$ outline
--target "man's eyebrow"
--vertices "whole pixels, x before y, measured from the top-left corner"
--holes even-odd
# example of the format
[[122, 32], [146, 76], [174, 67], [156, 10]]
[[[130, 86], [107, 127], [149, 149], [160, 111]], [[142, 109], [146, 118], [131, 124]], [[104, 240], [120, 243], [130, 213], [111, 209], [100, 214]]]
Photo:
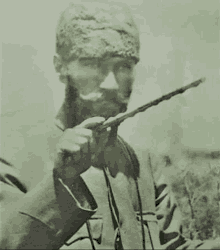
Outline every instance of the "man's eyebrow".
[[99, 58], [79, 58], [79, 63], [83, 64], [86, 63], [84, 64], [89, 63], [95, 63], [93, 64], [101, 62], [101, 59]]
[[93, 57], [89, 58], [90, 57], [86, 58], [79, 58], [79, 61], [83, 61], [92, 60], [101, 60], [101, 58], [96, 57], [98, 58]]
[[122, 62], [126, 62], [133, 63], [136, 61], [132, 58], [128, 57], [125, 57], [115, 56], [111, 58], [115, 58]]
[[131, 59], [125, 59], [123, 60], [118, 61], [119, 64], [127, 64], [132, 65], [136, 63]]

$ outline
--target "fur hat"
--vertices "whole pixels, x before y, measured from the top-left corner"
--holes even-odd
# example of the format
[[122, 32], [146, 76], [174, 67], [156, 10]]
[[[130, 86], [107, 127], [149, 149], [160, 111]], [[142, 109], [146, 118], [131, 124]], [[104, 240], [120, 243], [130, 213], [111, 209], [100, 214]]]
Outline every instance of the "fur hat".
[[68, 7], [62, 12], [57, 26], [56, 35], [57, 39], [56, 44], [56, 53], [61, 56], [62, 60], [68, 61], [77, 58], [92, 58], [94, 57], [101, 58], [109, 56], [120, 56], [134, 58], [138, 63], [139, 59], [139, 47], [140, 49], [139, 33], [131, 14], [130, 11], [126, 5], [118, 4], [106, 4], [98, 3], [85, 2], [81, 3], [70, 3]]

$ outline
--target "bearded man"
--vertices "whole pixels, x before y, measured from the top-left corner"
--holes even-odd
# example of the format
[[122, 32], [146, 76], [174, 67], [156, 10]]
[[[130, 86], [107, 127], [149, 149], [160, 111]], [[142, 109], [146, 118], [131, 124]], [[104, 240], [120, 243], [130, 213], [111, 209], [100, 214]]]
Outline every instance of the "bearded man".
[[122, 138], [117, 135], [117, 126], [98, 135], [94, 129], [108, 118], [126, 111], [134, 80], [134, 72], [135, 66], [139, 60], [139, 36], [137, 28], [129, 11], [125, 6], [101, 4], [82, 3], [72, 4], [61, 14], [57, 28], [56, 55], [54, 59], [55, 70], [60, 74], [60, 80], [66, 84], [66, 93], [65, 100], [57, 116], [56, 125], [64, 131], [57, 146], [57, 152], [54, 163], [54, 168], [36, 188], [27, 192], [25, 185], [19, 181], [19, 177], [6, 161], [1, 173], [2, 197], [2, 206], [8, 211], [3, 211], [4, 217], [1, 228], [0, 246], [4, 249], [154, 249], [218, 249], [218, 243], [186, 240], [181, 233], [181, 215], [163, 174], [165, 161], [151, 153], [146, 152], [147, 160], [140, 165], [134, 150]]

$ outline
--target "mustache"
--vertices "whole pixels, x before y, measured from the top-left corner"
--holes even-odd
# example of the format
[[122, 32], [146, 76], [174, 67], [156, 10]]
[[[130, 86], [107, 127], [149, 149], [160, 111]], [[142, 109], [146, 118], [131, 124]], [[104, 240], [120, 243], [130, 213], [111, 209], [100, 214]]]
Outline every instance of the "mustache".
[[87, 101], [97, 101], [101, 99], [103, 95], [102, 93], [91, 93], [87, 95], [79, 94], [79, 96], [82, 100]]
[[129, 100], [129, 97], [127, 97], [121, 93], [119, 92], [113, 91], [109, 91], [107, 92], [94, 92], [90, 93], [87, 95], [79, 94], [80, 99], [84, 101], [89, 101], [93, 102], [102, 101], [112, 102], [124, 104], [128, 104]]

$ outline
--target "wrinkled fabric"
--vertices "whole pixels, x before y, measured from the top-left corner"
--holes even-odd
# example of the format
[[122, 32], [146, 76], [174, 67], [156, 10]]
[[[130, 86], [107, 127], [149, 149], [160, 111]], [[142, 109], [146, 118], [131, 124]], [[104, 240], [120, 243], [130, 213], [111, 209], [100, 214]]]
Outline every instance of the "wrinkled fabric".
[[[13, 185], [8, 184], [7, 181], [1, 183], [1, 218], [3, 218], [1, 226], [0, 243], [0, 249], [92, 249], [85, 223], [88, 218], [89, 220], [94, 243], [96, 249], [114, 249], [115, 232], [113, 226], [112, 220], [107, 197], [107, 188], [102, 170], [97, 168], [91, 167], [89, 170], [82, 174], [75, 190], [53, 180], [50, 175], [34, 190], [29, 190], [26, 195]], [[113, 171], [109, 170], [109, 177], [119, 211], [122, 241], [125, 249], [142, 249], [142, 239], [140, 219], [140, 215], [134, 179], [137, 177], [140, 188], [140, 192], [142, 201], [145, 235], [146, 249], [152, 249], [150, 241], [150, 233], [151, 235], [154, 249], [211, 249], [212, 242], [191, 241], [184, 238], [181, 234], [181, 215], [164, 173], [165, 169], [165, 164], [163, 159], [150, 153], [146, 153], [148, 161], [145, 161], [145, 166], [140, 166], [140, 171], [125, 171], [126, 167], [131, 163], [131, 159], [126, 148], [132, 149], [119, 137], [116, 146], [116, 151], [111, 152], [107, 156], [110, 163], [114, 165]], [[86, 204], [77, 205], [80, 201], [76, 202], [76, 198], [83, 196]], [[139, 176], [132, 177], [129, 173], [135, 173]], [[59, 195], [54, 196], [55, 190], [59, 190]], [[15, 179], [20, 177], [15, 173]], [[10, 175], [14, 175], [13, 174], [10, 168]], [[96, 202], [99, 207], [95, 207]], [[10, 202], [4, 202], [8, 200], [9, 198]], [[63, 245], [65, 241], [67, 245]]]
[[[25, 194], [21, 189], [20, 186], [26, 186], [19, 179], [19, 174], [10, 167], [0, 164], [0, 213], [1, 217], [0, 232], [0, 249], [59, 249], [70, 236], [70, 232], [74, 233], [82, 226], [84, 222], [94, 214], [97, 208], [95, 201], [81, 178], [77, 178], [73, 186], [68, 188], [54, 176], [52, 172], [48, 172], [44, 179], [34, 189], [30, 190]], [[15, 181], [12, 186], [10, 180], [12, 176]], [[83, 190], [83, 192], [78, 189], [79, 185]], [[79, 191], [81, 198], [77, 199]]]

